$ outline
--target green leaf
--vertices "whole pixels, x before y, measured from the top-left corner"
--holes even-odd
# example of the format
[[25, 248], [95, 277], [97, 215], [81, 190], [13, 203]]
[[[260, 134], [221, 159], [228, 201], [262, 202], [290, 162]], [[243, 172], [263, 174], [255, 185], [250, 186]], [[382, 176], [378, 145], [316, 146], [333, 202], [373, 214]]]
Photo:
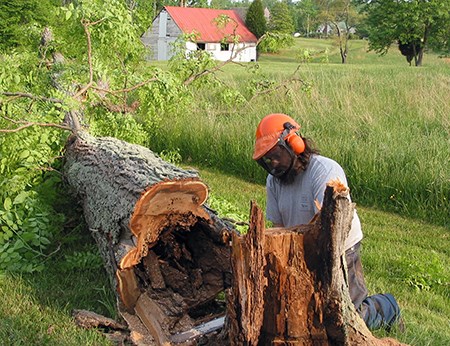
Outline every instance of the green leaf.
[[26, 241], [30, 241], [30, 240], [34, 239], [35, 235], [35, 234], [31, 232], [27, 232], [23, 234], [22, 235], [22, 239]]
[[12, 202], [10, 198], [8, 196], [5, 200], [3, 206], [4, 204], [4, 209], [8, 211], [11, 209]]
[[16, 250], [20, 249], [24, 247], [24, 245], [23, 241], [19, 239], [14, 245], [14, 249]]
[[49, 245], [50, 244], [50, 240], [46, 239], [48, 238], [42, 237], [40, 239], [41, 244], [45, 245]]
[[29, 193], [25, 191], [24, 191], [20, 193], [16, 196], [13, 202], [14, 205], [18, 204], [22, 204], [29, 195]]
[[71, 11], [67, 11], [65, 15], [65, 19], [68, 20], [71, 18], [72, 14], [72, 12]]
[[23, 159], [27, 158], [30, 154], [30, 151], [29, 150], [25, 150], [20, 154], [19, 159]]

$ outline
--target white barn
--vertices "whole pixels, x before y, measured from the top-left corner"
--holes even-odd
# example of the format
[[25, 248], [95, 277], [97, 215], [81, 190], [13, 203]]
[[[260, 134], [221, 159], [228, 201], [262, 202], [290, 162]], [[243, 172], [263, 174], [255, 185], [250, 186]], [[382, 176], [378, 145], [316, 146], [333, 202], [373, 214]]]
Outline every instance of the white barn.
[[[233, 57], [233, 61], [244, 62], [256, 61], [256, 48], [257, 38], [252, 34], [238, 14], [233, 10], [226, 10], [165, 6], [153, 21], [151, 26], [144, 34], [141, 38], [144, 45], [150, 48], [150, 60], [168, 60], [173, 55], [172, 50], [172, 46], [176, 39], [183, 33], [190, 34], [195, 32], [198, 38], [196, 42], [186, 42], [186, 51], [200, 50], [204, 50], [210, 53], [215, 60], [226, 61]], [[218, 27], [214, 21], [221, 15], [226, 15], [231, 19], [225, 27]], [[233, 37], [237, 37], [237, 43], [233, 43]]]

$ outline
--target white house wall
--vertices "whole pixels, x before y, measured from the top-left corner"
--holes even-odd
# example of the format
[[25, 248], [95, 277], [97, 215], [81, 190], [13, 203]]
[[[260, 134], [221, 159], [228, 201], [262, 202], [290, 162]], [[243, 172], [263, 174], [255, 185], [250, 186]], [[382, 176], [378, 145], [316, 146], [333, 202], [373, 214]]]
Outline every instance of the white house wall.
[[[236, 45], [232, 52], [233, 44], [228, 45], [230, 50], [226, 51], [221, 51], [221, 43], [205, 43], [205, 51], [211, 54], [214, 60], [222, 61], [226, 61], [230, 59], [232, 55], [236, 57], [234, 57], [233, 61], [238, 62], [247, 62], [256, 61], [256, 44], [252, 43], [240, 43]], [[197, 50], [197, 46], [196, 43], [190, 42], [186, 42], [186, 54], [190, 51]], [[240, 50], [237, 54], [235, 53]], [[245, 47], [245, 49], [241, 49]]]

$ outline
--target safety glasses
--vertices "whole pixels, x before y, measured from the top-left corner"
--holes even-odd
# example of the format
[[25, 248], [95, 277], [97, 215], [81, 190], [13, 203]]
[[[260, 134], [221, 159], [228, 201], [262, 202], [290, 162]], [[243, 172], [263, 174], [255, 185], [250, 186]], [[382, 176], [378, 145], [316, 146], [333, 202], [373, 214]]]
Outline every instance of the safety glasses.
[[275, 146], [264, 156], [257, 160], [257, 163], [261, 166], [270, 174], [278, 178], [281, 178], [291, 170], [295, 157], [295, 155], [290, 147], [285, 143], [284, 139], [280, 138]]

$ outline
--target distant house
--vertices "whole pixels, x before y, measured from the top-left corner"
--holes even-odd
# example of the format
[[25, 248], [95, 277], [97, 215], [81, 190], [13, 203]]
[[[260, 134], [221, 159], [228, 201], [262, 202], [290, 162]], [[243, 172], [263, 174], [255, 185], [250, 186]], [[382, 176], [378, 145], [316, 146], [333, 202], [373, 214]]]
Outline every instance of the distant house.
[[[335, 26], [327, 23], [323, 24], [321, 24], [316, 31], [316, 32], [320, 34], [324, 34], [325, 36], [329, 35], [333, 35], [336, 34], [336, 30]], [[342, 32], [346, 32], [346, 27], [344, 22], [339, 22], [338, 25], [341, 31]], [[353, 27], [349, 27], [349, 31], [351, 34], [355, 34], [357, 30]]]
[[[187, 34], [196, 33], [197, 37], [196, 42], [186, 42], [186, 51], [200, 50], [204, 50], [210, 53], [214, 59], [221, 61], [225, 61], [233, 57], [233, 61], [248, 62], [256, 60], [256, 48], [257, 38], [249, 31], [244, 22], [234, 10], [226, 10], [165, 6], [153, 21], [151, 26], [144, 34], [141, 39], [145, 46], [149, 47], [151, 54], [150, 59], [155, 60], [168, 60], [173, 55], [172, 46], [178, 37], [184, 33]], [[226, 15], [231, 19], [225, 27], [220, 27], [215, 23], [215, 19], [222, 15]], [[233, 37], [238, 37], [238, 43], [233, 43]]]

